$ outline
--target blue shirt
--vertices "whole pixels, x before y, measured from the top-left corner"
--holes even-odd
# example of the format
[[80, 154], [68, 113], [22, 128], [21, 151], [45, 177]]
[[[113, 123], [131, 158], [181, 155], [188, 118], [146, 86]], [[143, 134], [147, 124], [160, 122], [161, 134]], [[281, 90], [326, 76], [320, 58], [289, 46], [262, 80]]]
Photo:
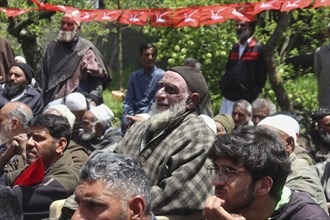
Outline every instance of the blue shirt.
[[157, 68], [155, 65], [153, 69], [150, 73], [144, 73], [143, 69], [138, 70], [132, 73], [129, 79], [129, 83], [124, 102], [123, 107], [122, 123], [125, 125], [129, 123], [126, 118], [126, 115], [133, 115], [148, 112], [150, 106], [154, 98], [155, 94], [159, 88], [159, 84], [158, 83], [162, 78], [164, 74], [164, 70]]

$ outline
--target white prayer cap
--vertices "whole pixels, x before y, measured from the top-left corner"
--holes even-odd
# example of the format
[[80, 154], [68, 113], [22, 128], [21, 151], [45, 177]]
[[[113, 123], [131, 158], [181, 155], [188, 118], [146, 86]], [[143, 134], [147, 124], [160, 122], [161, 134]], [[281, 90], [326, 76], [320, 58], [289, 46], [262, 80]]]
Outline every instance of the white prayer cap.
[[20, 56], [16, 56], [15, 58], [15, 62], [20, 63], [26, 63], [26, 59], [24, 57]]
[[86, 109], [87, 109], [87, 104], [86, 99], [84, 95], [78, 92], [76, 92], [69, 94], [65, 99], [65, 105], [72, 111], [80, 111]]
[[297, 139], [296, 130], [297, 124], [299, 125], [297, 121], [293, 118], [289, 116], [281, 114], [273, 116], [271, 116], [264, 118], [266, 119], [261, 120], [257, 126], [260, 126], [264, 125], [273, 127], [280, 130], [288, 135], [293, 138], [295, 143], [296, 143]]
[[206, 125], [210, 127], [210, 128], [215, 134], [217, 133], [216, 124], [214, 120], [212, 118], [207, 115], [203, 114], [202, 114], [200, 115], [199, 115], [204, 121]]
[[71, 128], [73, 128], [75, 121], [76, 117], [75, 116], [66, 105], [62, 104], [57, 104], [59, 105], [53, 105], [47, 108], [44, 112], [47, 112], [49, 110], [53, 110], [57, 111], [61, 116], [62, 114], [62, 116], [67, 118]]
[[102, 125], [104, 127], [106, 127], [111, 121], [111, 120], [114, 116], [113, 112], [105, 105], [103, 104], [101, 104], [89, 110]]

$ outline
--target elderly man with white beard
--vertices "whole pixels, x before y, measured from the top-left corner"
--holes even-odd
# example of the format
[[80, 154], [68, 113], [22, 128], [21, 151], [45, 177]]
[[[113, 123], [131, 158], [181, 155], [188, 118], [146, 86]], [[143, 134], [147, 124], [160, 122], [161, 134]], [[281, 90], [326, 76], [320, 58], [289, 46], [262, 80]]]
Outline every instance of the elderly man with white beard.
[[208, 87], [203, 76], [197, 69], [190, 67], [180, 67], [170, 68], [159, 83], [160, 89], [156, 92], [154, 105], [152, 106], [151, 117], [147, 120], [135, 123], [126, 133], [121, 145], [117, 147], [116, 152], [133, 156], [139, 160], [143, 167], [151, 183], [152, 210], [155, 215], [179, 216], [183, 219], [200, 219], [204, 201], [208, 194], [212, 191], [211, 182], [207, 181], [207, 166], [211, 164], [207, 159], [207, 152], [215, 139], [215, 135], [212, 131], [205, 123], [202, 118], [197, 115], [195, 111], [200, 101], [208, 93]]
[[81, 122], [81, 126], [82, 128], [80, 134], [80, 138], [78, 138], [77, 143], [84, 147], [90, 155], [93, 151], [98, 150], [106, 149], [111, 152], [115, 149], [117, 145], [122, 139], [121, 133], [115, 129], [111, 125], [111, 120], [114, 116], [113, 112], [112, 112], [106, 105], [102, 104], [98, 106], [93, 108], [84, 113]]
[[73, 92], [79, 92], [84, 94], [93, 101], [90, 103], [95, 106], [102, 103], [102, 94], [103, 90], [111, 80], [111, 77], [103, 60], [102, 56], [96, 47], [89, 41], [77, 35], [81, 27], [80, 24], [80, 14], [78, 10], [65, 12], [60, 22], [60, 30], [57, 39], [53, 41], [48, 45], [43, 61], [43, 65], [41, 70], [40, 77], [37, 81], [43, 97], [45, 105], [56, 99], [62, 98]]

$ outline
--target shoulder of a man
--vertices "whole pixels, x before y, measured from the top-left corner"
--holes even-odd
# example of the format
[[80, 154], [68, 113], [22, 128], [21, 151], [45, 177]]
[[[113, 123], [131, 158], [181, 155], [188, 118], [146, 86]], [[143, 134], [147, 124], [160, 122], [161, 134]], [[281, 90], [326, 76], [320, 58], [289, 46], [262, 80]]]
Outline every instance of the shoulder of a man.
[[291, 217], [290, 219], [294, 220], [307, 219], [314, 219], [323, 220], [329, 219], [329, 217], [327, 213], [312, 199], [306, 194], [302, 192], [292, 192], [292, 195], [290, 200], [286, 208], [285, 214], [286, 213], [292, 216]]

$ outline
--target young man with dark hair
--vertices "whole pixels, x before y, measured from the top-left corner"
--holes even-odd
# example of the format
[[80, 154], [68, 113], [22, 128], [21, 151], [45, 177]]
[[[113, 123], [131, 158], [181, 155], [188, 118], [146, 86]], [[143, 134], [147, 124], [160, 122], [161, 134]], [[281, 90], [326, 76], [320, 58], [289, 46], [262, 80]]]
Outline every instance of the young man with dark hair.
[[246, 220], [285, 219], [295, 220], [312, 219], [329, 219], [328, 215], [318, 204], [305, 194], [300, 192], [294, 192], [284, 186], [288, 175], [290, 172], [290, 161], [285, 150], [284, 143], [272, 131], [267, 128], [257, 127], [241, 127], [233, 132], [231, 135], [225, 135], [216, 140], [213, 145], [208, 154], [214, 165], [208, 168], [215, 187], [215, 195], [208, 198], [206, 202], [204, 212], [206, 219], [219, 219], [224, 220], [234, 219], [233, 213], [243, 216]]

